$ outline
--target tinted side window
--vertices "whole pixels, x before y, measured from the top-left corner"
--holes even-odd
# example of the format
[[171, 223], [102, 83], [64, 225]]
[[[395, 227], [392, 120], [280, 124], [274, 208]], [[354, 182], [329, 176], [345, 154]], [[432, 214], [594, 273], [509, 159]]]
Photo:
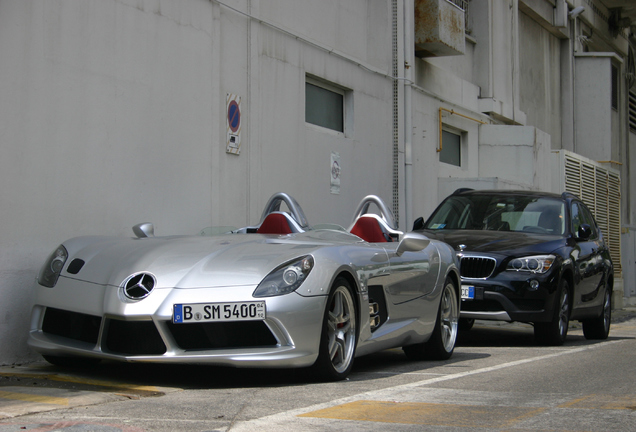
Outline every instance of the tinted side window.
[[585, 205], [581, 205], [581, 213], [586, 224], [590, 225], [592, 232], [590, 239], [593, 240], [598, 238], [598, 229], [595, 221], [590, 211]]
[[582, 203], [574, 202], [572, 205], [572, 210], [571, 214], [572, 222], [572, 230], [575, 237], [578, 237], [578, 233], [579, 229], [582, 224], [586, 224], [590, 226], [592, 230], [592, 235], [590, 236], [590, 240], [596, 239], [598, 235], [597, 227], [591, 213]]

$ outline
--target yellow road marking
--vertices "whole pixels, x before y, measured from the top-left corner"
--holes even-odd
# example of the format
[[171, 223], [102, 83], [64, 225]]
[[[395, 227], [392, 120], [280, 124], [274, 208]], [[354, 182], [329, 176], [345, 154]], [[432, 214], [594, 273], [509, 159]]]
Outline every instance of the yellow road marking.
[[[461, 427], [494, 427], [498, 428], [511, 427], [516, 423], [544, 412], [551, 408], [541, 407], [485, 406], [426, 403], [395, 402], [361, 400], [311, 412], [299, 415], [299, 417], [309, 417], [330, 419], [392, 423], [431, 425]], [[563, 409], [636, 410], [636, 396], [632, 395], [620, 396], [591, 394], [580, 398], [575, 399], [557, 406]]]
[[557, 406], [560, 408], [587, 409], [593, 409], [616, 410], [625, 409], [636, 410], [636, 396], [632, 395], [617, 396], [616, 395], [592, 394], [587, 396], [569, 401], [569, 402]]
[[153, 392], [157, 392], [159, 391], [157, 387], [153, 386], [136, 385], [121, 383], [112, 382], [108, 381], [84, 378], [81, 379], [72, 377], [55, 375], [51, 375], [46, 377], [52, 380], [64, 382], [70, 382], [74, 383], [107, 387], [121, 388], [142, 391]]
[[560, 408], [576, 408], [576, 405], [582, 404], [585, 401], [589, 399], [595, 395], [589, 395], [576, 399], [574, 399], [558, 406]]
[[358, 401], [300, 415], [300, 417], [310, 417], [360, 421], [369, 421], [389, 423], [435, 425], [462, 427], [508, 427], [517, 422], [545, 411], [548, 408], [497, 407], [423, 403], [409, 403], [374, 401]]
[[55, 381], [98, 386], [105, 387], [118, 388], [149, 392], [157, 392], [161, 391], [157, 387], [153, 386], [134, 385], [87, 378], [80, 378], [54, 374], [38, 374], [16, 373], [1, 373], [2, 376], [13, 376], [22, 378], [39, 379], [46, 379]]
[[51, 404], [60, 405], [68, 405], [68, 398], [55, 397], [51, 396], [46, 396], [23, 393], [0, 391], [0, 399], [19, 400], [28, 402], [39, 403]]

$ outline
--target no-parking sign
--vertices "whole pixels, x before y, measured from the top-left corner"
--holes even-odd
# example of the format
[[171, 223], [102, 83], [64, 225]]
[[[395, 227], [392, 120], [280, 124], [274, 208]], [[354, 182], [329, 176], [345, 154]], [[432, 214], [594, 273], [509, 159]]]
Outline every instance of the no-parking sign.
[[338, 152], [332, 152], [331, 155], [331, 177], [330, 175], [331, 180], [330, 193], [333, 194], [340, 194], [340, 179], [341, 175], [340, 156]]
[[226, 119], [227, 139], [226, 152], [232, 154], [240, 154], [241, 136], [241, 97], [233, 94], [226, 94]]

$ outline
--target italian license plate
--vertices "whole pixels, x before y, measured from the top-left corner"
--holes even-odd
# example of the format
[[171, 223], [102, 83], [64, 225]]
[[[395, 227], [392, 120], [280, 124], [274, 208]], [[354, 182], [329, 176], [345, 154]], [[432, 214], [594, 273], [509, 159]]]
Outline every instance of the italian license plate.
[[173, 305], [173, 323], [177, 324], [186, 323], [215, 322], [262, 320], [266, 319], [266, 310], [265, 301], [257, 301], [255, 302], [215, 303], [181, 304], [177, 304]]
[[475, 288], [474, 286], [466, 285], [462, 285], [461, 288], [461, 299], [464, 300], [473, 300], [475, 297]]

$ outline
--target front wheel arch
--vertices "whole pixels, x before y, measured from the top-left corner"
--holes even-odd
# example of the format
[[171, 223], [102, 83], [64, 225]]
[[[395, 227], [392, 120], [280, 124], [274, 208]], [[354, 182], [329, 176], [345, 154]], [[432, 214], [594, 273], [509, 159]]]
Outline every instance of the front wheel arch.
[[310, 369], [314, 376], [322, 381], [335, 381], [345, 379], [352, 369], [359, 337], [359, 308], [356, 301], [357, 293], [355, 288], [346, 277], [339, 276], [335, 279], [330, 288], [320, 329], [318, 352], [318, 357]]
[[552, 319], [548, 322], [538, 322], [534, 323], [534, 333], [535, 339], [538, 343], [543, 345], [558, 346], [563, 345], [566, 339], [573, 305], [573, 289], [570, 285], [567, 278], [562, 278], [559, 282], [554, 301]]
[[337, 275], [332, 282], [331, 286], [332, 288], [337, 278], [343, 278], [348, 282], [352, 292], [354, 302], [356, 309], [356, 317], [358, 322], [355, 324], [359, 327], [361, 322], [361, 318], [360, 311], [361, 311], [360, 298], [359, 294], [360, 290], [359, 285], [355, 277], [348, 271], [340, 271]]
[[461, 279], [458, 273], [456, 272], [450, 272], [448, 276], [449, 277], [453, 280], [456, 292], [458, 302], [458, 306], [461, 311]]

